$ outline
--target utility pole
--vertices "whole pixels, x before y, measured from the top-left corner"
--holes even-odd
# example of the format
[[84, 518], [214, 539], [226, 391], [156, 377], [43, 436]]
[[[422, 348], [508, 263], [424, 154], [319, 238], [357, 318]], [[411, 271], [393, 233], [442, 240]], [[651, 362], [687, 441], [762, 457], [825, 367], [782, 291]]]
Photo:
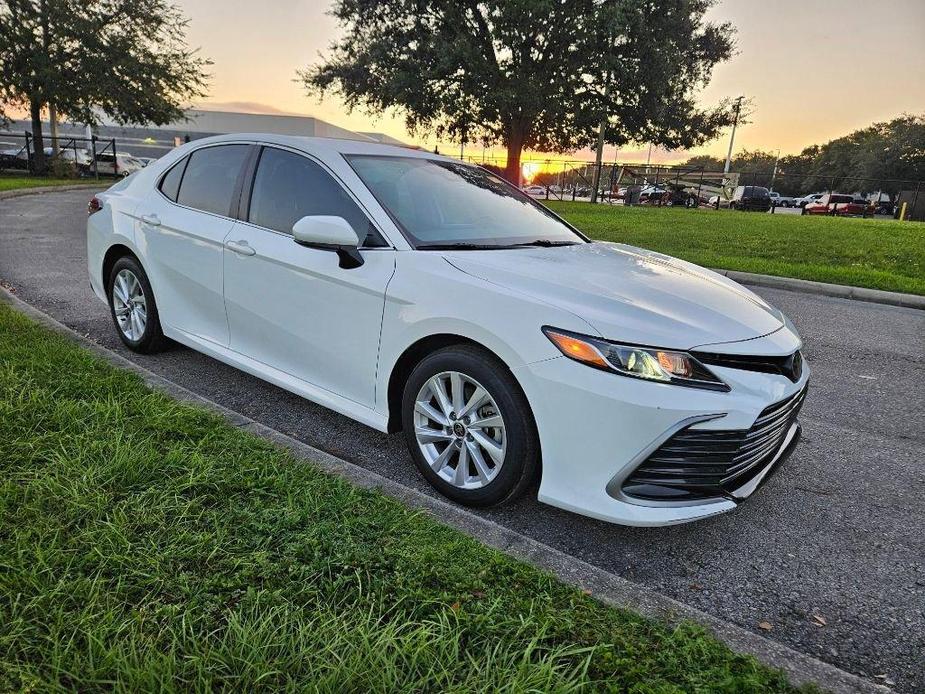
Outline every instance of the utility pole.
[[774, 185], [778, 168], [779, 161], [780, 157], [780, 149], [778, 149], [777, 152], [772, 174], [770, 185], [770, 189], [773, 193], [774, 189]]
[[740, 114], [742, 103], [745, 97], [740, 95], [735, 101], [734, 110], [734, 119], [731, 132], [729, 146], [724, 168], [724, 174], [728, 174], [730, 170], [733, 150], [735, 133]]

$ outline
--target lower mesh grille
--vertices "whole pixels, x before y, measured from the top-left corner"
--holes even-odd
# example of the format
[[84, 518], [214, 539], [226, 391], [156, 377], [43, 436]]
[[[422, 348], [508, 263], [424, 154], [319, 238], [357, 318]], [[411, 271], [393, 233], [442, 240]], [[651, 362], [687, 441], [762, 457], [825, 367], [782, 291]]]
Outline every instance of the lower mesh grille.
[[680, 430], [667, 440], [654, 452], [623, 482], [622, 489], [627, 496], [644, 500], [674, 501], [703, 500], [727, 496], [747, 483], [769, 463], [779, 451], [804, 402], [807, 390], [805, 386], [791, 397], [770, 406], [763, 411], [749, 430], [699, 430], [688, 427]]

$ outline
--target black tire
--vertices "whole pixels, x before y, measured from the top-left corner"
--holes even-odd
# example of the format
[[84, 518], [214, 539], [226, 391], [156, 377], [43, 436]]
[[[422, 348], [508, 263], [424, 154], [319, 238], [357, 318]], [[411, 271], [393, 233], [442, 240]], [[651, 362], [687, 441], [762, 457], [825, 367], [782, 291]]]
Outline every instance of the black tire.
[[[138, 353], [149, 354], [160, 352], [169, 346], [169, 339], [164, 336], [159, 320], [159, 316], [153, 292], [150, 283], [144, 270], [138, 261], [132, 256], [125, 255], [116, 261], [107, 280], [106, 288], [111, 317], [117, 332], [123, 343], [131, 350]], [[120, 325], [116, 312], [113, 289], [117, 276], [124, 270], [130, 271], [137, 279], [144, 296], [146, 312], [146, 318], [144, 330], [137, 339], [133, 339], [126, 334]]]
[[[499, 504], [517, 498], [535, 481], [540, 467], [540, 452], [536, 428], [530, 407], [519, 385], [505, 365], [487, 351], [471, 345], [458, 345], [444, 348], [430, 354], [420, 361], [409, 376], [404, 388], [401, 407], [402, 423], [407, 446], [416, 465], [423, 476], [437, 491], [454, 501], [468, 506], [485, 507]], [[447, 371], [455, 371], [475, 380], [487, 391], [497, 404], [504, 421], [505, 448], [503, 461], [495, 477], [478, 489], [463, 489], [443, 479], [431, 468], [418, 443], [415, 433], [414, 415], [416, 398], [427, 381], [434, 376]]]

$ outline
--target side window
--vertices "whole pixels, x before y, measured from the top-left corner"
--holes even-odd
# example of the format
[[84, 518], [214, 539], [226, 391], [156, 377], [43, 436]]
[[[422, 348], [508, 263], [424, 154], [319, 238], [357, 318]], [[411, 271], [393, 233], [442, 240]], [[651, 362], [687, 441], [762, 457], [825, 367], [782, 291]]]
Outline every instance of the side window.
[[183, 173], [189, 157], [185, 157], [174, 165], [161, 180], [160, 189], [163, 194], [172, 201], [176, 202]]
[[194, 151], [190, 156], [182, 180], [177, 198], [177, 203], [193, 208], [225, 216], [231, 216], [231, 206], [239, 173], [248, 153], [249, 145], [222, 145], [209, 147]]
[[364, 213], [336, 181], [319, 165], [305, 157], [279, 149], [267, 147], [262, 151], [254, 179], [249, 208], [248, 221], [256, 225], [289, 234], [296, 221], [307, 215], [326, 215], [343, 217], [351, 226], [366, 247], [379, 247], [387, 245]]

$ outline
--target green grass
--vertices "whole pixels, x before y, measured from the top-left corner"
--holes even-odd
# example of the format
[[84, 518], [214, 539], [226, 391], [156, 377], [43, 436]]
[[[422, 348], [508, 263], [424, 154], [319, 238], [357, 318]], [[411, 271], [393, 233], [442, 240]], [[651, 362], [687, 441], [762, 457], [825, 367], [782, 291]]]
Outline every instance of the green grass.
[[548, 206], [594, 238], [625, 243], [665, 253], [703, 266], [925, 295], [925, 224], [878, 219], [811, 217], [783, 214], [774, 215], [727, 211], [593, 205], [587, 203], [549, 201]]
[[136, 376], [117, 369], [0, 305], [0, 690], [185, 690], [484, 691], [778, 692], [790, 689], [782, 675], [730, 651], [693, 624], [671, 627], [603, 606], [586, 595], [391, 500], [329, 476], [204, 411], [148, 390]]
[[90, 181], [72, 178], [58, 178], [35, 176], [22, 176], [0, 175], [0, 192], [4, 191], [36, 187], [40, 187], [62, 185], [71, 185], [83, 183], [89, 183]]

